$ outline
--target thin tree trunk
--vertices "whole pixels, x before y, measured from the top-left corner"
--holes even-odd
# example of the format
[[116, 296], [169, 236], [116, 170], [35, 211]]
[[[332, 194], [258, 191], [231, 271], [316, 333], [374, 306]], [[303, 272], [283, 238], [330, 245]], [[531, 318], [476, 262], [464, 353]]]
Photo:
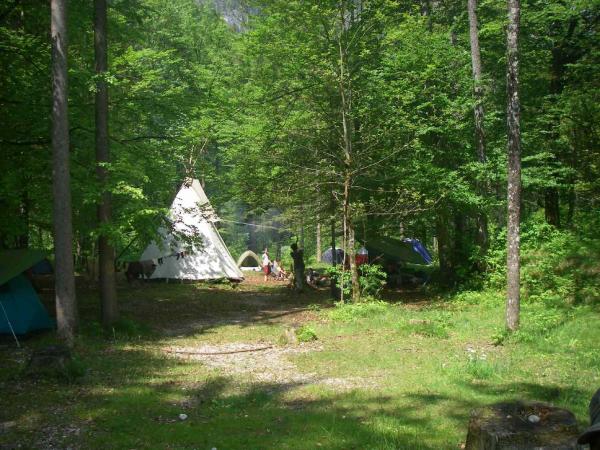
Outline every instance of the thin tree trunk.
[[547, 187], [544, 192], [544, 198], [545, 218], [548, 224], [550, 224], [560, 229], [560, 218], [559, 197], [559, 193], [557, 187]]
[[576, 203], [577, 198], [574, 186], [575, 182], [571, 179], [568, 194], [568, 208], [566, 222], [567, 227], [571, 227], [573, 223], [573, 218], [575, 213]]
[[439, 210], [436, 219], [436, 224], [437, 244], [441, 283], [447, 286], [451, 284], [452, 274], [450, 248], [449, 235], [448, 231], [449, 227], [448, 218], [447, 214], [445, 210]]
[[508, 163], [508, 185], [507, 190], [508, 194], [507, 203], [508, 208], [507, 245], [507, 287], [506, 326], [509, 331], [516, 331], [519, 327], [520, 305], [520, 206], [521, 184], [520, 137], [520, 109], [518, 75], [519, 63], [518, 40], [520, 16], [520, 0], [508, 0], [507, 61], [507, 89]]
[[321, 262], [322, 258], [321, 239], [321, 224], [319, 220], [319, 216], [317, 216], [316, 235], [316, 260], [317, 262]]
[[[486, 163], [486, 150], [484, 120], [483, 91], [482, 82], [482, 69], [480, 49], [478, 35], [477, 6], [477, 0], [468, 0], [468, 11], [470, 31], [470, 41], [473, 79], [474, 83], [474, 96], [475, 100], [474, 113], [475, 135], [478, 160], [482, 164]], [[487, 251], [489, 239], [488, 236], [488, 221], [485, 212], [480, 212], [477, 216], [477, 240], [483, 254]], [[479, 186], [480, 193], [485, 196], [488, 190], [485, 182]]]
[[468, 262], [465, 250], [465, 221], [463, 215], [459, 212], [454, 212], [454, 237], [453, 241], [452, 266], [456, 275], [458, 275], [458, 272], [463, 273], [460, 269], [462, 268], [466, 268]]
[[[338, 40], [339, 52], [339, 81], [338, 83], [341, 107], [342, 133], [342, 146], [344, 154], [344, 163], [345, 169], [343, 211], [345, 230], [348, 234], [349, 239], [345, 248], [346, 254], [349, 259], [350, 263], [352, 290], [352, 300], [356, 302], [360, 300], [360, 290], [358, 278], [358, 271], [355, 260], [354, 237], [354, 230], [350, 205], [350, 191], [352, 176], [351, 171], [353, 152], [353, 123], [351, 119], [352, 103], [352, 90], [349, 79], [347, 82], [347, 46], [342, 41], [342, 32], [340, 32], [340, 36]], [[340, 10], [340, 19], [342, 26], [345, 22], [345, 11], [342, 7]]]
[[67, 54], [68, 45], [67, 40], [67, 0], [51, 0], [52, 72], [53, 78], [52, 138], [53, 158], [53, 219], [54, 231], [56, 312], [58, 335], [71, 347], [74, 342], [74, 335], [77, 323], [77, 311], [74, 272], [72, 244], [72, 220], [69, 159], [68, 91]]
[[361, 297], [358, 268], [356, 264], [355, 243], [355, 230], [353, 224], [349, 222], [348, 225], [348, 250], [350, 262], [350, 266], [352, 289], [352, 301], [356, 302], [360, 301]]
[[95, 114], [96, 127], [95, 132], [97, 175], [101, 190], [101, 198], [97, 210], [100, 233], [98, 240], [99, 264], [99, 279], [101, 302], [102, 325], [111, 326], [118, 318], [118, 309], [114, 261], [115, 253], [105, 229], [111, 224], [111, 195], [107, 188], [108, 171], [105, 165], [110, 162], [108, 124], [108, 87], [104, 77], [108, 71], [107, 54], [107, 0], [95, 0], [94, 27], [95, 56], [97, 83], [96, 81]]
[[[331, 195], [331, 213], [330, 232], [332, 255], [332, 267], [336, 268], [335, 267], [337, 263], [336, 237], [335, 228], [335, 203], [333, 193]], [[332, 281], [330, 284], [330, 290], [332, 298], [338, 300], [340, 296], [336, 283]]]
[[478, 26], [476, 10], [477, 6], [477, 0], [468, 0], [468, 11], [470, 31], [470, 42], [471, 52], [472, 70], [474, 85], [474, 92], [475, 102], [474, 109], [475, 129], [476, 145], [478, 158], [480, 162], [485, 163], [486, 159], [483, 98], [483, 89], [481, 84], [482, 80], [482, 68], [480, 50], [478, 35]]

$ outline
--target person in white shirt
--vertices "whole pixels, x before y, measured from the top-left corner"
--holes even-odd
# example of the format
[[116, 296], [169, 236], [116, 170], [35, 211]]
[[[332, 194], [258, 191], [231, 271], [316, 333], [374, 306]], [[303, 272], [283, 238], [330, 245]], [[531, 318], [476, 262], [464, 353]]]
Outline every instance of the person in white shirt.
[[270, 261], [267, 248], [265, 248], [265, 249], [262, 256], [262, 264], [264, 275], [264, 281], [266, 282], [268, 281], [268, 277], [271, 271], [271, 261]]

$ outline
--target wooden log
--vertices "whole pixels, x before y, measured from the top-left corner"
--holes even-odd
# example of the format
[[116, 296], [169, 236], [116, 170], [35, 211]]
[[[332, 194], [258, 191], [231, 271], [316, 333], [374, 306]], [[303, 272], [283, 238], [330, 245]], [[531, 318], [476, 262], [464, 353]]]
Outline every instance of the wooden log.
[[575, 417], [570, 411], [539, 402], [512, 402], [498, 404], [476, 410], [471, 413], [465, 450], [578, 450], [582, 448], [577, 444], [578, 430]]

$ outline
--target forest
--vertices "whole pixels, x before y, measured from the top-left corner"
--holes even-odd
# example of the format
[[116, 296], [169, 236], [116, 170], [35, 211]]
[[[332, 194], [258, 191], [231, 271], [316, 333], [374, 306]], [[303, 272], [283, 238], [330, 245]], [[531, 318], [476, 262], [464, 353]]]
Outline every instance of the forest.
[[[21, 435], [28, 448], [455, 448], [464, 441], [470, 409], [498, 400], [518, 399], [547, 401], [574, 412], [580, 428], [587, 426], [587, 402], [600, 383], [600, 326], [600, 4], [595, 0], [56, 0], [6, 0], [0, 5], [0, 221], [0, 285], [14, 263], [10, 251], [41, 250], [53, 265], [52, 287], [35, 287], [58, 329], [18, 340], [12, 328], [0, 340], [0, 390], [17, 405], [0, 412], [0, 442], [15, 443]], [[242, 282], [153, 283], [126, 279], [126, 271], [158, 237], [157, 229], [177, 226], [168, 207], [190, 180], [197, 180], [220, 219], [218, 233], [233, 260], [249, 249], [260, 256], [264, 249], [300, 282], [299, 290], [246, 271]], [[63, 343], [73, 356], [64, 375], [37, 384], [14, 375], [36, 349]], [[392, 245], [419, 241], [433, 259], [424, 266], [375, 259], [374, 249]], [[266, 353], [271, 360], [176, 360], [170, 355], [188, 351]], [[301, 247], [305, 264], [330, 285], [306, 286], [291, 244]], [[323, 262], [326, 250], [345, 252], [341, 264]], [[398, 411], [417, 405], [427, 411], [417, 418]], [[28, 416], [43, 392], [51, 391], [36, 415]], [[396, 362], [390, 342], [406, 350]], [[372, 260], [362, 266], [357, 262], [366, 248]], [[398, 285], [392, 286], [392, 270], [400, 270]], [[127, 427], [147, 430], [139, 437]], [[167, 384], [179, 376], [181, 386]], [[250, 374], [236, 366], [254, 367]]]

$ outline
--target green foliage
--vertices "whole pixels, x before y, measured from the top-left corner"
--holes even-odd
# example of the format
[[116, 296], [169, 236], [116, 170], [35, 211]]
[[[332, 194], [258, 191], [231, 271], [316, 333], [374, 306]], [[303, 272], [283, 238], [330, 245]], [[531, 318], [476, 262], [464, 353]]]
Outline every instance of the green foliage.
[[71, 383], [76, 381], [84, 377], [87, 371], [87, 368], [84, 362], [77, 356], [73, 356], [65, 365], [64, 371], [61, 375], [65, 381]]
[[[359, 267], [359, 281], [361, 292], [361, 298], [365, 299], [374, 298], [378, 298], [386, 282], [386, 274], [381, 266], [376, 264], [364, 264]], [[345, 269], [340, 265], [334, 266], [326, 266], [325, 271], [338, 288], [342, 289], [346, 298], [350, 298], [352, 293], [351, 278], [351, 272]]]
[[572, 310], [564, 305], [558, 303], [553, 305], [537, 301], [537, 302], [528, 301], [522, 305], [521, 312], [521, 327], [516, 332], [510, 333], [503, 329], [498, 329], [492, 336], [492, 343], [495, 345], [501, 345], [508, 341], [531, 343], [542, 340], [547, 340], [557, 329], [571, 318], [573, 314]]
[[464, 367], [466, 373], [476, 380], [486, 380], [491, 378], [496, 375], [497, 369], [496, 365], [488, 361], [488, 354], [484, 351], [478, 351], [472, 348], [468, 348], [467, 351], [468, 355], [468, 359]]
[[386, 274], [383, 270], [382, 266], [375, 264], [364, 264], [359, 267], [361, 295], [362, 296], [378, 298], [382, 290], [386, 283]]
[[[548, 224], [540, 214], [536, 214], [523, 223], [521, 239], [522, 245], [522, 287], [524, 296], [533, 302], [575, 304], [587, 303], [594, 304], [600, 302], [600, 277], [598, 277], [598, 269], [600, 262], [600, 239], [594, 235], [570, 230], [560, 230]], [[505, 237], [503, 232], [496, 241], [488, 256], [489, 274], [489, 286], [500, 287], [505, 283], [506, 258]], [[598, 218], [581, 217], [585, 222], [598, 223]]]
[[453, 328], [451, 317], [449, 313], [443, 311], [433, 310], [427, 314], [425, 318], [419, 319], [414, 319], [404, 318], [398, 323], [397, 327], [400, 332], [405, 333], [418, 335], [426, 337], [441, 339], [447, 339], [450, 335], [449, 331]]
[[90, 337], [118, 341], [132, 341], [150, 337], [153, 335], [152, 330], [146, 324], [127, 318], [120, 318], [117, 322], [110, 327], [103, 327], [98, 321], [90, 321], [82, 325], [82, 334]]
[[441, 339], [445, 339], [449, 337], [447, 329], [447, 325], [445, 323], [432, 320], [425, 319], [406, 323], [401, 325], [401, 329], [407, 329], [411, 333], [428, 337]]
[[[52, 379], [40, 381], [15, 376], [29, 349], [46, 343], [47, 334], [36, 334], [21, 342], [26, 351], [7, 344], [0, 348], [3, 421], [16, 423], [3, 429], [2, 444], [32, 449], [40, 446], [40, 422], [62, 432], [52, 435], [53, 446], [63, 448], [115, 448], [213, 447], [232, 449], [289, 447], [294, 449], [317, 448], [449, 449], [463, 441], [471, 409], [516, 399], [546, 401], [573, 411], [580, 423], [587, 423], [589, 398], [598, 387], [600, 372], [599, 343], [598, 308], [591, 305], [566, 308], [571, 312], [560, 326], [551, 329], [545, 337], [526, 342], [511, 340], [502, 348], [489, 345], [489, 334], [502, 323], [503, 305], [480, 301], [470, 293], [470, 303], [419, 297], [419, 304], [411, 304], [412, 294], [394, 293], [406, 301], [383, 308], [381, 312], [350, 321], [323, 320], [298, 323], [308, 325], [317, 333], [319, 345], [286, 350], [279, 361], [270, 350], [204, 357], [227, 365], [219, 369], [183, 355], [165, 354], [164, 349], [202, 349], [208, 346], [239, 350], [241, 342], [262, 346], [276, 341], [284, 326], [310, 318], [297, 312], [309, 303], [321, 304], [323, 318], [332, 309], [324, 291], [298, 297], [270, 282], [267, 294], [258, 293], [256, 284], [241, 285], [241, 292], [193, 284], [150, 284], [141, 297], [140, 290], [129, 286], [121, 289], [132, 318], [163, 331], [158, 340], [120, 341], [96, 339], [83, 332], [77, 343], [78, 353], [88, 370], [83, 378], [73, 383], [60, 383]], [[427, 337], [398, 331], [398, 323], [410, 320], [433, 320], [450, 326], [447, 338]], [[94, 320], [98, 299], [86, 290], [80, 295], [82, 325]], [[243, 311], [252, 319], [261, 311], [272, 312], [275, 305], [278, 312], [268, 320], [237, 321]], [[70, 401], [71, 414], [57, 414], [57, 406]], [[260, 361], [261, 371], [241, 362]], [[468, 347], [474, 349], [478, 358], [469, 359]], [[177, 418], [182, 412], [189, 416], [184, 422]], [[101, 422], [102, 432], [96, 432], [96, 422]], [[268, 376], [273, 382], [256, 382]], [[363, 305], [346, 305], [355, 310]], [[62, 431], [80, 429], [79, 433]]]
[[318, 338], [314, 328], [308, 325], [304, 325], [294, 331], [299, 342], [309, 342], [317, 340]]
[[468, 305], [480, 305], [495, 306], [502, 305], [505, 300], [504, 292], [491, 290], [482, 290], [478, 291], [463, 291], [458, 293], [452, 297], [452, 302], [459, 305], [463, 304]]
[[343, 303], [339, 302], [335, 304], [335, 308], [327, 312], [328, 318], [334, 321], [345, 322], [353, 322], [365, 318], [370, 318], [384, 314], [390, 310], [390, 305], [385, 302], [377, 300], [371, 300], [353, 304], [349, 303]]

